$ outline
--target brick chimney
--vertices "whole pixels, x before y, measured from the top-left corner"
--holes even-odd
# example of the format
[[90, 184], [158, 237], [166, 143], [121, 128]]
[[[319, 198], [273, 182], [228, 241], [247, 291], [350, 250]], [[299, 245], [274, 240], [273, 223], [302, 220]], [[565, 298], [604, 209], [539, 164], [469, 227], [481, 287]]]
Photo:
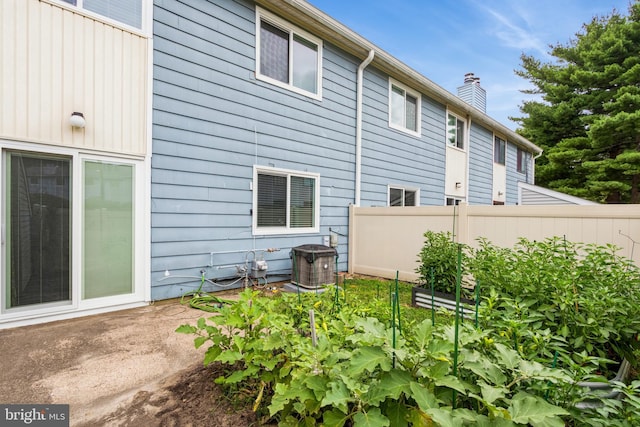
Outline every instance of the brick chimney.
[[484, 113], [486, 113], [486, 92], [480, 85], [480, 78], [475, 76], [474, 73], [467, 73], [464, 77], [464, 84], [457, 88], [458, 97], [467, 103], [478, 109]]

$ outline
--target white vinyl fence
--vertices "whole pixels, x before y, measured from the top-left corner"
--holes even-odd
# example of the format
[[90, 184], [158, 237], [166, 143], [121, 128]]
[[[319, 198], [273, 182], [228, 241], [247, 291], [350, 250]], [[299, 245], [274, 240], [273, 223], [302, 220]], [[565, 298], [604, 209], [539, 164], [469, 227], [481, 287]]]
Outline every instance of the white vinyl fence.
[[521, 236], [533, 241], [555, 236], [563, 237], [572, 242], [593, 243], [601, 245], [612, 244], [620, 248], [619, 255], [633, 260], [640, 267], [640, 205], [534, 206], [470, 206], [462, 204], [458, 206], [426, 207], [350, 207], [348, 272], [393, 279], [398, 271], [400, 280], [415, 281], [419, 278], [415, 271], [418, 265], [418, 255], [424, 243], [424, 234], [428, 229], [435, 232], [446, 231], [452, 232], [458, 242], [477, 247], [477, 238], [484, 237], [497, 246], [512, 247]]

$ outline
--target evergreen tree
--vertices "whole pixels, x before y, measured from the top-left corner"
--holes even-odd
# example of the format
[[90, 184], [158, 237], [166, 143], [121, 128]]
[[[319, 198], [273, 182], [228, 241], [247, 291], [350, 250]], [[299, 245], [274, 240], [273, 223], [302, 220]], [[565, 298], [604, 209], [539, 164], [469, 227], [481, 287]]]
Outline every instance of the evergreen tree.
[[527, 93], [542, 95], [542, 101], [526, 101], [520, 108], [525, 117], [513, 119], [521, 124], [520, 133], [544, 149], [543, 156], [536, 162], [536, 184], [556, 190], [600, 202], [611, 203], [640, 203], [640, 0], [635, 0], [626, 16], [614, 10], [609, 17], [594, 17], [569, 43], [552, 46], [551, 55], [557, 59], [552, 63], [543, 63], [534, 57], [525, 55], [521, 57], [521, 69], [515, 73], [530, 81], [535, 88]]

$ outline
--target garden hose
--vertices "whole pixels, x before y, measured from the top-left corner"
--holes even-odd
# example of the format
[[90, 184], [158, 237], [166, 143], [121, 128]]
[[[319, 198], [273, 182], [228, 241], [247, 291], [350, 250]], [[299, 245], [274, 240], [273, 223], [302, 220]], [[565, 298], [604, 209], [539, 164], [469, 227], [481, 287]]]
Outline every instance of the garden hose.
[[235, 302], [235, 301], [220, 298], [206, 293], [196, 294], [189, 300], [189, 305], [193, 308], [198, 309], [209, 312], [216, 312], [220, 310], [225, 304], [231, 304]]
[[189, 305], [193, 308], [209, 312], [217, 312], [226, 304], [231, 304], [235, 301], [220, 298], [203, 291], [201, 291], [206, 281], [208, 281], [205, 276], [205, 271], [204, 269], [200, 271], [201, 275], [201, 280], [199, 288], [195, 291], [189, 291], [182, 295], [180, 303], [185, 304], [185, 298], [190, 296]]

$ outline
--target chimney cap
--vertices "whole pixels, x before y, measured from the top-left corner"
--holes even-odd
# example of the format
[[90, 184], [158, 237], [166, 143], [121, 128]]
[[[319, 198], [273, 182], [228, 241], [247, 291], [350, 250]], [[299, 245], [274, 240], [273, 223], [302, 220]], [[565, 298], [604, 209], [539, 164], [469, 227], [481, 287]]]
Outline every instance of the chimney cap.
[[471, 72], [464, 74], [464, 83], [467, 84], [475, 84], [479, 85], [480, 83], [480, 78], [475, 76], [476, 75], [472, 72]]

